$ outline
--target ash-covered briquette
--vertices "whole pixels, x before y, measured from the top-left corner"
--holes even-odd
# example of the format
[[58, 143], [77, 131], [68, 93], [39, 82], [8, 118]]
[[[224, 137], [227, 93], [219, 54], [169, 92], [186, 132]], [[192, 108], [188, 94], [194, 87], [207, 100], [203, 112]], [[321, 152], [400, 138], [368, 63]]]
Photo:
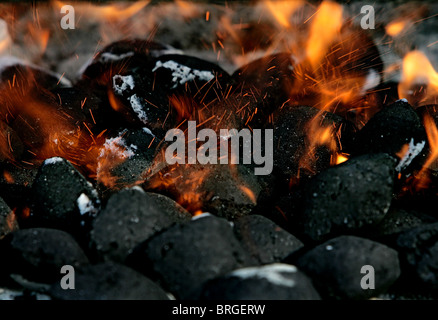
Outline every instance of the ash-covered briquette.
[[145, 192], [139, 187], [133, 187], [135, 188], [125, 189], [111, 196], [108, 201], [105, 207], [94, 221], [91, 233], [91, 247], [98, 260], [110, 260], [123, 263], [128, 255], [131, 253], [135, 246], [148, 239], [158, 232], [169, 227], [173, 224], [191, 220], [191, 215], [170, 199], [160, 195]]
[[98, 182], [103, 184], [100, 189], [104, 190], [110, 188], [114, 190], [122, 189], [123, 187], [135, 185], [143, 181], [149, 170], [154, 162], [160, 140], [150, 129], [145, 127], [138, 129], [124, 129], [118, 130], [117, 134], [111, 134], [105, 140], [97, 158], [96, 177]]
[[251, 101], [245, 111], [252, 116], [250, 123], [254, 126], [259, 126], [265, 123], [270, 114], [290, 100], [290, 94], [292, 90], [294, 78], [293, 73], [295, 63], [290, 53], [279, 53], [267, 56], [251, 62], [235, 71], [232, 76], [232, 83], [234, 87], [231, 92], [244, 99]]
[[263, 265], [281, 261], [282, 260], [293, 252], [303, 247], [303, 243], [293, 235], [283, 229], [265, 217], [258, 215], [247, 215], [249, 216], [242, 217], [234, 221], [234, 229], [236, 236], [242, 244], [246, 251], [250, 253], [253, 258]]
[[105, 84], [105, 81], [109, 80], [111, 76], [121, 70], [130, 68], [131, 65], [146, 63], [161, 55], [181, 52], [171, 46], [151, 41], [139, 39], [126, 39], [120, 41], [114, 42], [105, 47], [97, 54], [95, 58], [86, 65], [82, 75], [84, 80], [96, 80], [101, 84]]
[[88, 90], [92, 89], [105, 103], [101, 113], [112, 115], [116, 113], [119, 117], [119, 126], [123, 123], [135, 126], [147, 126], [158, 128], [167, 124], [172, 125], [172, 114], [168, 115], [170, 109], [168, 100], [165, 91], [155, 85], [155, 81], [151, 74], [151, 64], [155, 57], [168, 52], [172, 52], [171, 48], [158, 43], [136, 39], [115, 42], [104, 48], [86, 68], [83, 73], [82, 78], [75, 86]]
[[141, 274], [123, 265], [112, 262], [107, 262], [94, 265], [90, 265], [79, 268], [75, 274], [75, 286], [74, 290], [65, 290], [57, 283], [53, 284], [48, 292], [54, 299], [61, 300], [169, 300], [167, 294], [157, 285], [152, 281]]
[[438, 277], [436, 271], [436, 267], [438, 263], [438, 223], [427, 224], [422, 225], [404, 232], [399, 235], [396, 242], [396, 250], [399, 252], [403, 276], [407, 277], [418, 287], [424, 287], [430, 290], [436, 291], [438, 288]]
[[175, 225], [153, 237], [148, 241], [138, 246], [128, 261], [133, 266], [147, 276], [160, 281], [163, 287], [170, 291], [178, 300], [198, 299], [205, 283], [225, 273], [239, 268], [256, 264], [249, 256], [235, 237], [230, 223], [224, 219], [209, 215], [196, 218], [187, 223]]
[[54, 157], [45, 160], [41, 166], [33, 184], [34, 205], [32, 209], [32, 217], [37, 225], [52, 227], [72, 232], [77, 232], [83, 227], [88, 228], [90, 223], [97, 213], [100, 206], [100, 202], [97, 192], [91, 183], [87, 181], [83, 175], [73, 167], [69, 161], [58, 157]]
[[338, 235], [345, 233], [354, 233], [361, 232], [381, 221], [389, 210], [393, 196], [396, 160], [387, 154], [374, 154], [353, 158], [335, 167], [330, 168], [315, 176], [307, 185], [305, 197], [305, 208], [303, 214], [303, 228], [305, 235], [314, 240], [320, 240], [325, 239], [329, 236]]
[[[296, 260], [289, 263], [295, 263], [297, 267], [311, 277], [316, 288], [324, 298], [339, 299], [368, 299], [386, 291], [400, 276], [400, 266], [397, 251], [377, 242], [366, 239], [353, 236], [342, 236], [330, 240], [310, 250]], [[369, 274], [370, 270], [361, 270], [365, 266], [371, 266], [374, 270], [375, 286], [373, 290], [367, 289], [363, 289], [361, 283], [370, 284], [370, 281], [362, 281], [365, 276]]]
[[202, 105], [208, 105], [210, 102], [222, 97], [225, 90], [231, 79], [227, 72], [218, 65], [214, 63], [194, 57], [186, 55], [180, 55], [171, 54], [158, 57], [151, 65], [152, 69], [149, 71], [153, 73], [154, 85], [166, 92], [168, 96], [172, 95], [179, 96], [187, 96], [193, 99]]
[[15, 213], [11, 210], [1, 197], [0, 198], [0, 239], [1, 239], [8, 234], [14, 231], [18, 230], [19, 227]]
[[425, 160], [427, 153], [427, 139], [425, 131], [420, 119], [414, 110], [405, 99], [401, 99], [390, 105], [384, 107], [370, 119], [364, 127], [356, 134], [353, 153], [356, 155], [371, 153], [386, 153], [394, 155], [399, 155], [400, 160], [397, 166], [397, 172], [410, 172], [415, 168], [420, 166]]
[[235, 270], [207, 283], [202, 294], [201, 299], [206, 300], [320, 300], [320, 296], [313, 286], [311, 279], [295, 267], [296, 266], [280, 263], [275, 263], [261, 266], [244, 268]]
[[3, 275], [19, 274], [26, 280], [34, 282], [52, 283], [61, 279], [62, 275], [59, 270], [65, 265], [70, 265], [75, 268], [88, 263], [88, 259], [83, 251], [71, 235], [61, 230], [41, 228], [30, 228], [16, 231], [9, 234], [0, 241], [1, 263], [0, 268]]
[[[313, 174], [329, 167], [331, 162], [331, 157], [335, 155], [336, 151], [340, 151], [348, 148], [350, 144], [349, 140], [352, 136], [355, 130], [353, 125], [337, 115], [306, 106], [292, 106], [284, 108], [274, 115], [274, 168], [287, 177], [296, 177], [298, 173], [305, 174]], [[325, 144], [317, 144], [311, 149], [311, 139], [317, 139], [321, 133], [312, 133], [310, 128], [314, 123], [319, 129], [329, 128], [331, 138], [334, 141], [336, 150], [332, 150]], [[338, 130], [342, 141], [338, 140], [337, 136]]]

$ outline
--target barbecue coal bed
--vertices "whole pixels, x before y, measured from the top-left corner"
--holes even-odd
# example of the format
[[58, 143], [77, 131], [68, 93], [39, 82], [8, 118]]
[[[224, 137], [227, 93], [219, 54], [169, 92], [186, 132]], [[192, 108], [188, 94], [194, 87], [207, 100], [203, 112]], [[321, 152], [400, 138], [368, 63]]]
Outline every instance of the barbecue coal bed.
[[207, 300], [438, 299], [438, 217], [437, 208], [438, 176], [438, 5], [432, 2], [376, 1], [371, 5], [362, 1], [335, 2], [275, 1], [177, 1], [0, 3], [0, 299]]

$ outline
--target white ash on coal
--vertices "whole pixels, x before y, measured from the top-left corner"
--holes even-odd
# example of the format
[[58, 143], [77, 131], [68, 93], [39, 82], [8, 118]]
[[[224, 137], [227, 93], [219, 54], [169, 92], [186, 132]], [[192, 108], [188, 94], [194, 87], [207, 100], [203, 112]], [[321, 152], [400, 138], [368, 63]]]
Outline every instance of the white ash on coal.
[[[334, 299], [368, 299], [386, 291], [400, 276], [400, 265], [397, 251], [377, 242], [372, 241], [368, 239], [351, 236], [342, 236], [330, 240], [321, 244], [307, 252], [294, 261], [288, 263], [294, 263], [301, 270], [311, 277], [316, 288], [323, 298]], [[360, 272], [364, 266], [373, 266], [375, 281], [373, 290], [364, 290], [361, 284], [365, 274]]]
[[298, 270], [295, 266], [281, 263], [276, 263], [255, 267], [249, 267], [235, 270], [207, 283], [202, 294], [201, 299], [208, 300], [320, 300], [320, 296], [313, 286], [311, 279], [305, 275], [302, 271]]
[[75, 290], [64, 290], [57, 284], [53, 284], [49, 291], [50, 296], [58, 300], [170, 300], [165, 291], [152, 281], [141, 274], [123, 265], [112, 262], [107, 262], [94, 265], [85, 266], [77, 269], [75, 276]]
[[199, 299], [202, 289], [206, 282], [232, 270], [256, 264], [242, 247], [234, 235], [233, 230], [228, 221], [224, 219], [211, 216], [207, 216], [200, 219], [193, 220], [187, 223], [175, 225], [156, 235], [136, 248], [128, 263], [149, 277], [154, 280], [159, 280], [163, 287], [171, 293], [178, 299], [187, 300]]
[[32, 218], [36, 225], [58, 228], [67, 231], [81, 234], [80, 230], [89, 228], [91, 222], [97, 214], [100, 208], [100, 200], [97, 192], [91, 183], [85, 179], [83, 175], [68, 161], [59, 157], [54, 157], [44, 161], [40, 168], [38, 173], [32, 186], [33, 190], [34, 200], [32, 210]]
[[137, 245], [150, 238], [155, 234], [177, 223], [181, 223], [190, 220], [191, 215], [172, 200], [161, 195], [145, 192], [139, 187], [122, 190], [112, 195], [108, 200], [105, 206], [94, 221], [90, 236], [91, 240], [90, 245], [96, 259], [107, 261], [111, 260], [123, 263], [127, 257]]
[[109, 134], [105, 140], [101, 148], [97, 157], [96, 172], [96, 178], [100, 185], [100, 189], [118, 190], [124, 187], [136, 185], [142, 182], [148, 174], [155, 161], [158, 146], [160, 141], [150, 129], [145, 127], [138, 129], [127, 129], [119, 130], [117, 134]]
[[357, 155], [371, 153], [386, 153], [396, 155], [400, 158], [397, 168], [397, 172], [410, 172], [424, 163], [427, 152], [425, 147], [427, 139], [425, 130], [420, 119], [413, 109], [404, 98], [390, 105], [383, 107], [382, 110], [375, 114], [357, 134], [355, 138], [353, 153]]

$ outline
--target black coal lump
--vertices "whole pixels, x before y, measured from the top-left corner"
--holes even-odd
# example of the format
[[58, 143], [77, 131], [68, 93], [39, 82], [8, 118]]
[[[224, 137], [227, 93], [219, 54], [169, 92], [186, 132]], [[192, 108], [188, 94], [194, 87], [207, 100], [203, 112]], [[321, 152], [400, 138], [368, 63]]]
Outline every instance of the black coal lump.
[[110, 135], [104, 142], [97, 159], [96, 177], [98, 181], [109, 186], [114, 189], [119, 189], [136, 184], [143, 179], [154, 161], [160, 139], [149, 129], [145, 127], [140, 129], [124, 129], [115, 134]]
[[258, 108], [256, 117], [267, 120], [266, 119], [271, 113], [285, 104], [289, 99], [293, 84], [293, 71], [295, 63], [290, 53], [276, 53], [278, 54], [269, 55], [251, 62], [235, 71], [232, 76], [233, 83], [237, 85], [233, 92], [240, 92], [241, 96], [250, 95], [258, 98], [263, 102]]
[[[405, 99], [401, 99], [390, 105], [383, 107], [382, 110], [375, 114], [357, 134], [354, 142], [355, 146], [353, 154], [357, 155], [371, 153], [386, 153], [394, 155], [399, 154], [400, 161], [397, 167], [397, 171], [402, 172], [417, 167], [422, 164], [425, 158], [427, 139], [425, 131], [420, 119], [414, 110]], [[407, 150], [403, 150], [404, 146], [408, 146]]]
[[255, 259], [261, 264], [268, 264], [280, 261], [293, 252], [303, 247], [302, 242], [294, 236], [280, 227], [270, 220], [260, 215], [247, 215], [249, 216], [242, 217], [234, 221], [234, 230], [237, 237], [240, 241], [242, 245], [251, 255]]
[[[273, 128], [274, 136], [274, 169], [286, 176], [297, 176], [298, 172], [310, 174], [316, 173], [330, 166], [331, 160], [336, 151], [341, 151], [341, 146], [338, 141], [336, 134], [340, 131], [342, 132], [341, 137], [349, 138], [354, 130], [354, 126], [335, 114], [319, 110], [315, 108], [306, 106], [292, 106], [290, 107], [285, 107], [274, 115], [274, 124]], [[322, 130], [329, 128], [331, 137], [336, 145], [334, 146], [336, 150], [331, 150], [326, 144], [316, 145], [312, 150], [310, 139], [316, 139], [316, 133], [311, 133], [311, 126], [316, 126]], [[304, 160], [309, 160], [307, 165]], [[311, 158], [313, 153], [314, 160]]]
[[321, 240], [333, 235], [358, 232], [381, 221], [389, 209], [392, 200], [395, 175], [394, 170], [396, 160], [387, 154], [375, 154], [353, 158], [337, 166], [327, 169], [316, 176], [306, 185], [305, 206], [303, 214], [303, 223], [304, 233], [314, 240]]
[[33, 184], [34, 206], [31, 211], [36, 222], [44, 226], [53, 227], [72, 232], [78, 231], [82, 226], [88, 227], [91, 221], [95, 216], [99, 210], [100, 202], [98, 195], [92, 184], [86, 180], [84, 176], [78, 171], [73, 166], [70, 162], [59, 157], [54, 157], [45, 160], [41, 166]]
[[[345, 299], [368, 299], [383, 293], [397, 280], [400, 275], [400, 267], [397, 251], [377, 242], [366, 239], [353, 236], [342, 236], [330, 240], [310, 250], [296, 260], [296, 266], [311, 278], [316, 288], [324, 298]], [[367, 268], [372, 267], [374, 271], [374, 289], [366, 289], [368, 285], [372, 285], [372, 281], [367, 276], [372, 276], [371, 269], [361, 269], [365, 266]]]
[[49, 291], [50, 296], [57, 300], [170, 300], [165, 292], [153, 282], [141, 274], [123, 265], [111, 262], [107, 262], [94, 265], [89, 265], [78, 269], [75, 273], [75, 287], [71, 290], [66, 290], [62, 289], [59, 283], [53, 284]]
[[312, 281], [302, 272], [292, 265], [280, 263], [276, 263], [260, 266], [243, 268], [232, 271], [207, 283], [202, 294], [201, 299], [206, 300], [319, 300], [320, 296], [313, 286]]
[[143, 64], [154, 59], [154, 58], [165, 54], [176, 53], [177, 50], [168, 45], [141, 39], [124, 39], [110, 44], [103, 48], [89, 64], [85, 66], [82, 76], [84, 80], [96, 80], [100, 83], [106, 80], [107, 81], [114, 73], [131, 67], [137, 64]]
[[218, 65], [195, 57], [184, 55], [171, 54], [158, 57], [151, 65], [154, 82], [155, 86], [165, 91], [168, 95], [187, 96], [202, 104], [207, 104], [223, 95], [219, 94], [225, 92], [226, 87], [231, 79], [227, 72]]
[[178, 299], [186, 300], [199, 299], [203, 285], [208, 281], [235, 269], [256, 264], [249, 256], [235, 237], [230, 223], [224, 219], [204, 214], [187, 223], [176, 225], [158, 234], [146, 242], [137, 247], [128, 261], [135, 268], [153, 279], [157, 279], [162, 285]]
[[2, 273], [22, 275], [25, 280], [46, 283], [51, 283], [60, 280], [62, 276], [61, 269], [64, 265], [70, 265], [75, 268], [88, 263], [88, 259], [84, 252], [70, 234], [60, 230], [41, 228], [30, 228], [16, 231], [9, 234], [0, 241], [0, 252], [2, 252]]
[[127, 256], [131, 253], [135, 246], [148, 239], [158, 232], [169, 227], [175, 223], [180, 223], [191, 219], [191, 215], [170, 199], [156, 194], [144, 192], [140, 187], [135, 187], [122, 190], [110, 197], [105, 207], [94, 221], [91, 233], [91, 246], [96, 253], [98, 258], [105, 261], [112, 260], [118, 262], [124, 262]]
[[0, 198], [0, 239], [4, 237], [6, 235], [16, 230], [18, 230], [19, 227], [15, 213], [9, 208], [2, 198]]
[[430, 289], [436, 292], [438, 288], [438, 276], [436, 270], [438, 262], [438, 223], [434, 223], [430, 224], [422, 225], [404, 232], [397, 237], [396, 248], [399, 252], [402, 264], [402, 272], [406, 279], [409, 279], [415, 286]]

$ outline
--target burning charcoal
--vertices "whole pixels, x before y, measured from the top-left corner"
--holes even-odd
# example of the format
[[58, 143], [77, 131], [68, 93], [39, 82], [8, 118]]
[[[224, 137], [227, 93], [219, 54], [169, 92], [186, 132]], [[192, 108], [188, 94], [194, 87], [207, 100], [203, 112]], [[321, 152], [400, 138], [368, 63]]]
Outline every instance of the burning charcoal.
[[31, 281], [49, 283], [60, 280], [62, 276], [60, 272], [62, 266], [66, 265], [70, 265], [75, 268], [88, 263], [88, 260], [81, 248], [68, 233], [56, 229], [34, 228], [19, 230], [9, 234], [0, 241], [0, 252], [2, 252], [2, 263], [0, 267], [8, 274], [18, 274]]
[[140, 39], [126, 39], [112, 43], [101, 50], [89, 64], [84, 67], [86, 68], [83, 72], [83, 78], [87, 80], [97, 80], [97, 82], [105, 86], [107, 81], [118, 72], [128, 69], [137, 64], [143, 64], [151, 61], [155, 58], [165, 54], [182, 53], [168, 45]]
[[385, 107], [371, 118], [365, 126], [356, 134], [354, 154], [379, 153], [388, 153], [394, 155], [398, 155], [401, 159], [396, 168], [398, 172], [405, 171], [409, 172], [412, 167], [418, 166], [418, 162], [424, 161], [425, 146], [427, 140], [425, 131], [418, 116], [405, 99], [403, 99]]
[[[88, 128], [84, 127], [83, 130], [90, 130], [96, 135], [100, 133], [100, 130], [111, 128], [117, 128], [120, 120], [115, 112], [111, 108], [107, 108], [101, 97], [98, 96], [88, 88], [70, 87], [72, 88], [58, 88], [51, 91], [55, 103], [59, 105], [58, 110], [66, 113], [74, 120], [76, 125], [86, 124]], [[99, 131], [96, 131], [94, 127], [97, 127]]]
[[148, 241], [137, 247], [128, 262], [148, 276], [157, 276], [166, 288], [179, 299], [198, 299], [204, 284], [222, 274], [241, 267], [249, 266], [253, 263], [234, 235], [232, 228], [226, 220], [208, 215], [201, 215], [188, 223], [176, 225], [155, 236]]
[[127, 123], [138, 126], [146, 126], [155, 129], [173, 124], [173, 114], [169, 114], [169, 103], [165, 91], [159, 86], [155, 87], [154, 78], [144, 69], [130, 70], [118, 73], [113, 76], [109, 84], [110, 90], [108, 91], [109, 99], [112, 108], [120, 114]]
[[98, 181], [107, 187], [118, 189], [136, 184], [143, 180], [153, 163], [159, 142], [155, 135], [152, 131], [145, 127], [141, 129], [131, 130], [125, 129], [121, 131], [114, 137], [108, 137], [105, 141], [97, 159], [97, 170], [96, 175]]
[[254, 259], [258, 260], [260, 264], [268, 264], [280, 261], [293, 252], [304, 246], [301, 242], [291, 234], [287, 232], [265, 217], [257, 215], [250, 215], [237, 219], [234, 223], [234, 230], [237, 238], [241, 241], [242, 245], [251, 255]]
[[24, 151], [24, 147], [23, 143], [15, 131], [2, 121], [0, 121], [0, 162], [8, 161], [13, 163], [15, 161], [20, 160], [21, 157]]
[[302, 272], [292, 265], [276, 263], [257, 267], [249, 267], [235, 270], [211, 281], [206, 285], [201, 298], [208, 300], [320, 300], [320, 296], [314, 288], [310, 279]]
[[295, 63], [291, 54], [287, 53], [279, 53], [267, 56], [256, 60], [242, 67], [233, 73], [232, 77], [237, 86], [234, 92], [240, 92], [241, 97], [250, 96], [263, 102], [257, 106], [257, 113], [255, 117], [260, 119], [260, 121], [266, 120], [271, 113], [285, 104], [289, 99], [293, 84], [292, 72], [294, 68]]
[[34, 217], [37, 222], [45, 226], [54, 227], [69, 231], [77, 231], [80, 225], [87, 226], [92, 218], [96, 215], [100, 205], [97, 192], [89, 182], [66, 160], [58, 157], [54, 157], [44, 161], [33, 184], [34, 204]]
[[49, 292], [54, 299], [61, 300], [168, 300], [169, 298], [165, 292], [153, 282], [139, 273], [125, 266], [110, 262], [86, 266], [79, 269], [75, 275], [75, 286], [74, 290], [63, 290], [58, 283], [53, 284]]
[[1, 197], [0, 200], [0, 239], [4, 237], [6, 235], [16, 230], [18, 230], [19, 226], [18, 227], [17, 219], [15, 214], [8, 206]]
[[91, 245], [96, 251], [99, 258], [105, 260], [111, 260], [120, 262], [124, 262], [125, 258], [131, 253], [134, 247], [143, 241], [148, 239], [158, 232], [166, 228], [175, 223], [180, 223], [191, 219], [191, 215], [170, 199], [151, 193], [145, 193], [140, 187], [136, 187], [123, 190], [111, 196], [108, 201], [105, 207], [94, 221], [91, 233]]
[[248, 168], [243, 165], [202, 165], [197, 164], [193, 165], [172, 166], [169, 171], [165, 169], [157, 175], [146, 181], [144, 189], [159, 192], [164, 191], [167, 193], [185, 208], [191, 212], [196, 213], [200, 211], [209, 212], [215, 215], [231, 220], [244, 216], [250, 213], [256, 205], [260, 190], [260, 186], [255, 175]]
[[410, 277], [410, 281], [409, 285], [421, 286], [436, 291], [438, 288], [438, 279], [436, 271], [436, 266], [438, 262], [438, 223], [434, 223], [430, 224], [422, 225], [404, 232], [397, 238], [396, 247], [400, 254], [402, 265], [402, 271], [405, 276]]
[[230, 80], [230, 76], [221, 68], [216, 64], [194, 57], [183, 55], [177, 55], [163, 55], [156, 59], [152, 66], [151, 72], [153, 73], [154, 85], [168, 93], [169, 96], [173, 94], [177, 96], [181, 95], [185, 95], [195, 100], [201, 104], [207, 105], [212, 101], [216, 100], [220, 92], [224, 92], [226, 87]]
[[[397, 279], [400, 275], [400, 269], [398, 255], [396, 251], [382, 244], [370, 240], [352, 236], [342, 236], [330, 240], [316, 247], [297, 259], [296, 263], [297, 267], [313, 279], [316, 289], [324, 296], [337, 299], [368, 299], [386, 291]], [[361, 285], [362, 281], [368, 272], [362, 273], [363, 266], [372, 266], [374, 269], [375, 289], [371, 290], [364, 290]]]
[[394, 184], [394, 178], [395, 159], [385, 154], [375, 154], [353, 158], [344, 163], [320, 173], [308, 184], [305, 197], [304, 221], [304, 233], [314, 240], [320, 240], [335, 234], [358, 232], [381, 221], [387, 212], [391, 203]]
[[354, 131], [353, 126], [337, 115], [319, 110], [315, 108], [304, 106], [292, 106], [288, 108], [284, 108], [275, 116], [274, 129], [274, 167], [284, 175], [296, 177], [299, 172], [306, 173], [317, 173], [324, 169], [329, 167], [336, 154], [340, 150], [343, 143], [339, 144], [338, 135], [347, 139]]

